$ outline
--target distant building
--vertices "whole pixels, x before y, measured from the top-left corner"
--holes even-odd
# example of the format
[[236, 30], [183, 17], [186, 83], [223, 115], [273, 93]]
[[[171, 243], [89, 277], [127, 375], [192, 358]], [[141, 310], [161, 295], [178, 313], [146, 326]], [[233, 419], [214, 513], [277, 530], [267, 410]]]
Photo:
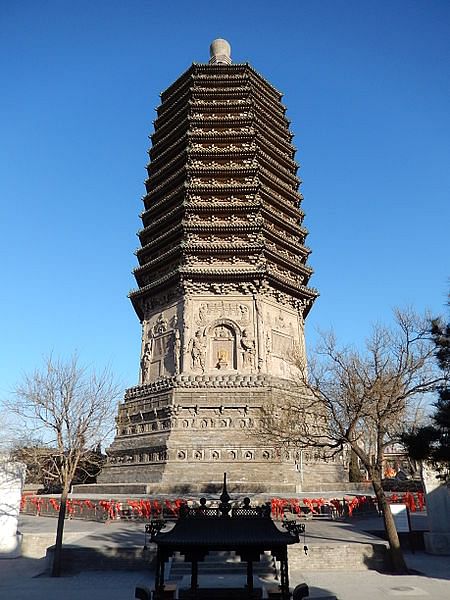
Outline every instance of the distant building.
[[305, 244], [307, 232], [303, 225], [295, 151], [280, 93], [248, 64], [231, 64], [230, 47], [223, 39], [212, 43], [210, 64], [194, 64], [161, 95], [152, 143], [137, 257], [139, 265], [134, 272], [138, 286], [129, 296], [142, 325], [140, 384], [128, 390], [118, 412], [116, 439], [108, 450], [108, 462], [99, 479], [103, 483], [144, 483], [159, 491], [219, 490], [225, 470], [231, 489], [296, 491], [308, 472], [336, 479], [336, 469], [312, 453], [280, 452], [263, 444], [252, 434], [261, 404], [270, 399], [282, 401], [284, 394], [297, 394], [290, 360], [294, 351], [305, 359], [304, 321], [319, 293], [307, 285], [313, 270], [307, 263], [310, 250]]

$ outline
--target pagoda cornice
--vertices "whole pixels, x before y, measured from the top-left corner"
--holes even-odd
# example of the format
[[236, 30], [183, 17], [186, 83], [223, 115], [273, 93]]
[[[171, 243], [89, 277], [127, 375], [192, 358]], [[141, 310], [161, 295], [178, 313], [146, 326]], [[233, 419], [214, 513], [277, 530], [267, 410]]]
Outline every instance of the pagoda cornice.
[[305, 214], [298, 206], [286, 201], [283, 197], [278, 194], [275, 195], [272, 190], [262, 185], [259, 192], [262, 202], [266, 205], [267, 203], [272, 205], [279, 210], [287, 214], [290, 218], [294, 220], [300, 225]]
[[236, 182], [229, 183], [221, 182], [218, 180], [214, 180], [210, 183], [192, 182], [186, 184], [186, 189], [191, 193], [201, 192], [206, 193], [213, 194], [218, 191], [225, 193], [256, 193], [258, 188], [258, 181], [253, 181], [248, 183]]
[[277, 222], [278, 224], [286, 222], [286, 224], [289, 224], [291, 228], [295, 229], [295, 231], [298, 231], [299, 222], [298, 216], [294, 217], [286, 214], [286, 212], [278, 209], [274, 206], [270, 204], [266, 203], [262, 206], [262, 213], [264, 217], [269, 215], [273, 222]]
[[174, 127], [174, 124], [182, 122], [190, 113], [188, 107], [185, 106], [168, 118], [164, 116], [159, 116], [153, 123], [155, 128], [153, 133], [152, 138], [163, 137], [166, 135], [165, 131], [169, 129], [171, 132]]
[[281, 165], [279, 160], [276, 160], [268, 154], [260, 146], [257, 151], [257, 156], [263, 160], [269, 168], [274, 167], [279, 174], [284, 176], [291, 182], [296, 182], [297, 186], [301, 184], [301, 179], [297, 177], [295, 172], [297, 168], [287, 168]]
[[203, 265], [200, 267], [188, 267], [186, 266], [180, 269], [180, 274], [184, 276], [196, 276], [197, 279], [205, 279], [214, 276], [229, 280], [236, 279], [243, 277], [260, 277], [265, 274], [265, 267], [255, 268], [254, 266], [248, 267], [241, 266], [213, 267]]
[[235, 233], [244, 232], [256, 232], [261, 228], [261, 223], [257, 221], [254, 223], [247, 223], [243, 222], [239, 223], [234, 222], [224, 223], [216, 223], [218, 222], [211, 223], [207, 222], [197, 223], [187, 223], [183, 226], [185, 231], [194, 233], [199, 232], [237, 232]]
[[160, 93], [161, 101], [163, 104], [169, 106], [178, 93], [184, 90], [184, 88], [192, 86], [193, 81], [194, 63], [189, 68], [176, 79], [170, 86]]
[[[216, 65], [201, 65], [194, 62], [195, 72], [194, 78], [195, 82], [202, 82], [213, 85], [219, 83], [224, 84], [225, 88], [229, 82], [234, 83], [234, 82], [245, 83], [247, 79], [245, 71], [234, 68], [238, 65], [227, 65], [226, 70], [221, 71], [216, 69]], [[202, 66], [206, 67], [207, 73], [202, 72]], [[212, 72], [213, 68], [216, 72]]]
[[214, 114], [209, 116], [203, 114], [201, 115], [196, 114], [189, 117], [190, 124], [194, 127], [199, 126], [207, 127], [208, 128], [218, 126], [222, 129], [222, 125], [243, 127], [252, 125], [254, 118], [252, 114], [244, 114], [239, 115], [233, 113], [225, 115], [218, 115]]
[[305, 297], [313, 299], [319, 295], [317, 294], [313, 288], [309, 288], [296, 280], [279, 272], [275, 268], [268, 266], [266, 273], [267, 278], [270, 283], [293, 296], [299, 298]]
[[290, 120], [285, 115], [286, 110], [278, 105], [274, 105], [270, 100], [269, 102], [264, 95], [251, 93], [251, 98], [252, 104], [256, 111], [262, 110], [266, 114], [269, 112], [272, 116], [279, 124], [278, 126], [285, 128], [289, 128], [290, 124]]
[[184, 249], [192, 252], [196, 252], [200, 254], [210, 254], [213, 252], [216, 254], [227, 254], [231, 253], [236, 254], [242, 254], [259, 253], [264, 250], [264, 244], [259, 242], [257, 243], [238, 243], [224, 240], [223, 242], [207, 242], [203, 243], [193, 242], [188, 242], [184, 245]]
[[234, 213], [239, 212], [246, 213], [249, 211], [253, 211], [257, 210], [260, 204], [256, 199], [254, 202], [231, 202], [227, 201], [223, 202], [192, 202], [187, 201], [185, 204], [186, 212], [204, 213], [215, 212], [225, 212]]
[[160, 162], [153, 161], [148, 164], [147, 169], [149, 179], [153, 181], [165, 176], [166, 172], [171, 170], [176, 166], [176, 171], [180, 170], [186, 163], [187, 155], [187, 151], [184, 146], [174, 157], [167, 161], [163, 161], [161, 165]]
[[207, 81], [219, 77], [225, 81], [241, 76], [245, 79], [252, 79], [262, 86], [265, 90], [280, 103], [283, 94], [278, 90], [248, 63], [234, 63], [230, 65], [217, 64], [213, 65], [206, 63], [193, 63], [193, 67], [196, 77], [204, 78]]
[[172, 238], [178, 237], [182, 232], [183, 230], [181, 222], [179, 224], [169, 230], [164, 232], [156, 238], [148, 242], [143, 246], [137, 249], [135, 253], [138, 259], [139, 260], [151, 251], [153, 247], [161, 245], [168, 242]]
[[262, 90], [269, 92], [269, 97], [273, 100], [276, 105], [281, 106], [285, 110], [286, 108], [281, 101], [283, 97], [283, 93], [281, 92], [265, 79], [265, 77], [253, 68], [249, 63], [244, 63], [250, 75], [250, 80], [255, 82], [259, 85]]
[[229, 128], [227, 129], [205, 129], [197, 127], [193, 128], [187, 133], [190, 140], [197, 141], [208, 141], [224, 143], [228, 140], [239, 140], [245, 142], [251, 142], [256, 134], [255, 128], [245, 126], [238, 129]]
[[152, 198], [164, 189], [172, 187], [173, 183], [180, 179], [184, 180], [187, 176], [185, 164], [183, 166], [170, 176], [166, 178], [163, 182], [154, 187], [153, 186], [152, 178], [148, 178], [145, 183], [147, 190], [147, 197]]
[[[300, 184], [300, 180], [296, 176], [292, 174], [287, 174], [280, 169], [276, 169], [272, 164], [268, 164], [263, 158], [258, 161], [259, 168], [259, 172], [265, 176], [270, 178], [272, 182], [276, 183], [280, 186], [283, 186], [283, 190], [286, 189], [293, 191], [294, 193], [298, 193], [298, 189]], [[301, 200], [298, 198], [298, 202]]]
[[221, 100], [205, 100], [195, 97], [196, 88], [194, 86], [192, 90], [194, 96], [189, 100], [189, 104], [193, 109], [208, 110], [216, 110], [225, 112], [229, 112], [229, 110], [235, 108], [240, 111], [244, 107], [251, 110], [252, 104], [250, 97]]
[[288, 256], [280, 253], [278, 249], [274, 251], [271, 247], [267, 246], [265, 248], [265, 254], [266, 258], [270, 259], [276, 263], [287, 269], [303, 276], [304, 278], [309, 279], [313, 273], [313, 269], [310, 267], [300, 262], [299, 258], [292, 255]]
[[307, 254], [303, 253], [295, 254], [294, 248], [289, 244], [280, 244], [278, 239], [275, 241], [271, 239], [270, 242], [266, 235], [264, 249], [276, 255], [285, 258], [282, 260], [291, 260], [297, 265], [302, 265], [309, 269], [311, 275], [313, 272], [312, 268], [306, 265]]
[[262, 133], [266, 139], [270, 141], [277, 149], [278, 154], [280, 151], [291, 157], [295, 151], [291, 143], [292, 135], [287, 129], [284, 136], [279, 134], [271, 130], [266, 127], [264, 122], [257, 117], [254, 118], [252, 125], [257, 133]]
[[264, 152], [272, 156], [275, 161], [285, 164], [288, 170], [293, 167], [295, 172], [299, 165], [294, 161], [293, 157], [295, 153], [293, 146], [290, 146], [291, 149], [289, 153], [283, 152], [281, 153], [279, 148], [274, 144], [266, 137], [265, 138], [264, 132], [259, 132], [255, 137], [254, 142], [258, 149], [263, 149]]
[[257, 161], [253, 157], [249, 158], [241, 158], [231, 157], [223, 159], [219, 159], [213, 156], [207, 157], [192, 157], [191, 155], [187, 164], [190, 173], [203, 176], [204, 175], [214, 174], [220, 176], [230, 176], [235, 175], [239, 171], [246, 171], [245, 175], [255, 175], [258, 169], [259, 165]]
[[187, 202], [199, 205], [206, 203], [213, 203], [217, 206], [221, 203], [227, 204], [230, 203], [242, 204], [249, 203], [253, 205], [259, 201], [254, 200], [258, 194], [250, 193], [242, 193], [236, 194], [233, 192], [230, 196], [230, 194], [219, 189], [215, 189], [213, 193], [209, 194], [186, 193], [185, 197]]
[[294, 272], [290, 269], [283, 268], [277, 263], [269, 263], [268, 261], [266, 271], [268, 280], [275, 278], [279, 281], [284, 283], [285, 285], [289, 285], [293, 287], [298, 287], [304, 283], [304, 277]]
[[167, 112], [171, 112], [173, 110], [177, 110], [178, 107], [182, 107], [187, 105], [188, 103], [187, 97], [191, 96], [193, 88], [193, 83], [188, 87], [184, 88], [178, 98], [176, 98], [173, 102], [169, 103], [162, 103], [156, 108], [157, 118], [164, 117]]
[[178, 215], [182, 216], [184, 212], [184, 206], [185, 205], [181, 204], [176, 206], [171, 210], [163, 213], [161, 217], [153, 220], [150, 224], [143, 228], [139, 230], [138, 234], [139, 236], [148, 234], [153, 230], [161, 228], [165, 224], [176, 218]]
[[188, 171], [190, 176], [201, 177], [215, 177], [219, 179], [234, 177], [254, 177], [257, 173], [257, 166], [236, 165], [234, 166], [216, 163], [216, 166], [206, 164], [203, 167], [198, 160], [193, 160], [188, 163]]
[[191, 105], [189, 114], [194, 119], [204, 119], [208, 121], [215, 120], [213, 119], [227, 120], [235, 118], [239, 118], [243, 119], [254, 115], [253, 106], [239, 105], [234, 107], [230, 105], [220, 107], [214, 104], [209, 105], [205, 104], [200, 106], [195, 106]]
[[266, 196], [270, 199], [274, 198], [278, 199], [280, 203], [284, 206], [289, 204], [294, 210], [298, 209], [300, 202], [303, 198], [302, 194], [297, 192], [293, 198], [291, 199], [279, 194], [277, 190], [272, 187], [268, 185], [262, 180], [260, 183], [260, 189], [261, 193], [265, 193]]
[[278, 90], [248, 63], [234, 63], [230, 65], [213, 65], [205, 63], [193, 63], [193, 67], [196, 80], [204, 80], [209, 83], [212, 79], [225, 82], [237, 80], [241, 81], [250, 81], [256, 83], [268, 96], [273, 98], [274, 102], [281, 103], [283, 94]]
[[192, 98], [195, 99], [206, 97], [209, 99], [212, 97], [218, 97], [224, 99], [230, 99], [234, 98], [239, 99], [243, 97], [243, 96], [248, 97], [251, 95], [251, 90], [249, 86], [236, 86], [224, 88], [222, 87], [212, 88], [200, 86], [196, 85], [196, 86], [192, 88]]
[[302, 256], [306, 261], [312, 250], [309, 247], [305, 246], [299, 241], [298, 236], [296, 240], [291, 239], [287, 239], [286, 236], [280, 236], [279, 232], [274, 232], [266, 228], [264, 230], [264, 236], [276, 244], [285, 247], [289, 251], [295, 251], [302, 255]]
[[189, 117], [187, 116], [171, 129], [162, 135], [158, 132], [154, 132], [150, 137], [152, 142], [153, 151], [159, 152], [164, 147], [172, 145], [174, 139], [176, 140], [188, 131], [189, 127]]
[[286, 117], [282, 114], [276, 114], [266, 105], [262, 103], [258, 103], [255, 96], [253, 96], [253, 103], [252, 107], [254, 115], [261, 115], [264, 122], [269, 124], [270, 128], [277, 132], [286, 134], [291, 140], [293, 136], [289, 128], [290, 123]]
[[145, 208], [145, 210], [139, 214], [141, 219], [145, 219], [152, 215], [152, 213], [157, 212], [164, 206], [165, 210], [166, 204], [168, 205], [181, 194], [186, 190], [183, 182], [182, 184], [175, 188], [168, 194], [157, 200], [151, 199], [147, 193], [142, 199], [146, 207], [147, 201], [151, 201], [151, 205]]
[[262, 166], [260, 166], [259, 171], [259, 175], [261, 182], [265, 182], [269, 190], [274, 187], [274, 188], [282, 193], [282, 195], [286, 195], [290, 196], [295, 204], [299, 203], [301, 199], [298, 190], [297, 192], [298, 185], [296, 184], [290, 185], [275, 175], [269, 170], [266, 169]]
[[168, 146], [164, 149], [158, 150], [155, 154], [153, 147], [148, 151], [149, 157], [151, 162], [159, 163], [164, 160], [166, 160], [167, 156], [171, 156], [173, 152], [177, 152], [178, 146], [184, 149], [188, 147], [187, 146], [188, 136], [187, 131], [179, 137], [176, 141]]
[[132, 272], [136, 277], [148, 270], [155, 267], [159, 263], [166, 261], [168, 258], [181, 254], [182, 248], [181, 244], [173, 247], [167, 251], [157, 256], [134, 268]]
[[180, 273], [180, 267], [177, 268], [167, 273], [142, 287], [133, 289], [129, 292], [128, 297], [133, 300], [143, 296], [147, 296], [150, 292], [154, 292], [158, 288], [162, 286], [167, 286], [170, 281], [179, 279]]
[[257, 149], [256, 143], [246, 143], [241, 146], [234, 144], [228, 144], [225, 146], [216, 146], [215, 144], [205, 147], [201, 144], [192, 144], [188, 151], [189, 157], [207, 157], [222, 158], [226, 159], [232, 157], [247, 158], [251, 158], [255, 156]]
[[289, 234], [293, 237], [297, 239], [303, 239], [309, 234], [308, 230], [296, 224], [283, 220], [281, 217], [264, 207], [262, 210], [262, 215], [267, 218], [268, 222], [275, 225], [275, 231], [277, 231], [277, 226], [282, 236], [283, 229], [284, 231], [284, 235]]

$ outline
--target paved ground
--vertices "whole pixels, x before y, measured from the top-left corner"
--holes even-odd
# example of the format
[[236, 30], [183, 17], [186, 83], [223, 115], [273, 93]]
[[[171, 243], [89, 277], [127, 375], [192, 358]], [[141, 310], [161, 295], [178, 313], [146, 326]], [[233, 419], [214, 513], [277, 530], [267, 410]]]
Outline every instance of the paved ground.
[[[420, 552], [406, 555], [408, 566], [419, 574], [400, 576], [381, 574], [375, 571], [324, 571], [292, 572], [291, 577], [291, 586], [306, 581], [310, 587], [311, 597], [318, 597], [333, 594], [340, 600], [378, 600], [383, 597], [387, 599], [427, 598], [435, 600], [450, 600], [450, 557], [437, 557]], [[89, 571], [71, 576], [54, 579], [42, 574], [45, 569], [45, 563], [36, 550], [36, 558], [0, 559], [0, 599], [27, 600], [113, 600], [133, 600], [135, 587], [138, 582], [145, 581], [151, 586], [152, 578], [149, 572]], [[70, 543], [84, 546], [143, 545], [142, 524], [124, 522], [105, 524], [80, 521], [67, 521], [66, 530]], [[337, 523], [326, 521], [314, 521], [307, 524], [308, 539], [317, 543], [337, 540], [358, 542], [369, 537], [362, 530], [366, 528], [373, 532], [382, 527], [379, 519], [373, 519], [368, 522], [356, 520], [351, 523]], [[40, 537], [44, 540], [53, 538], [56, 525], [56, 519], [40, 517], [23, 517], [20, 526], [26, 538], [32, 541]], [[423, 528], [423, 519], [416, 518], [416, 528]], [[227, 578], [226, 585], [231, 583]]]

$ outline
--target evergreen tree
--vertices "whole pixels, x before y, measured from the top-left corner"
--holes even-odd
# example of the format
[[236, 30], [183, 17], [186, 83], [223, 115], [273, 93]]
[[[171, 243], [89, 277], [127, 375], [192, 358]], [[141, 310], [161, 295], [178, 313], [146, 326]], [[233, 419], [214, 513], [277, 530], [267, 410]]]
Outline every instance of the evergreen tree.
[[445, 323], [442, 319], [434, 319], [431, 323], [431, 334], [436, 348], [435, 355], [443, 376], [443, 382], [437, 387], [438, 397], [436, 402], [431, 424], [416, 430], [409, 431], [403, 435], [403, 441], [412, 459], [419, 460], [429, 460], [435, 463], [437, 470], [443, 479], [448, 479], [450, 475], [450, 322]]

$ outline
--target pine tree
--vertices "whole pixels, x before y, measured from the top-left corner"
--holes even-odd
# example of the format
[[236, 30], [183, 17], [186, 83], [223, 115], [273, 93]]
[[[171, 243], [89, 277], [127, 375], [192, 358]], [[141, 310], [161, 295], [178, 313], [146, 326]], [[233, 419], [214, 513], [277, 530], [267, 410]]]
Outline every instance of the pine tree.
[[433, 319], [430, 330], [435, 346], [435, 354], [437, 362], [442, 372], [443, 378], [442, 383], [437, 387], [438, 399], [434, 405], [435, 410], [432, 416], [431, 424], [413, 431], [409, 431], [403, 435], [403, 441], [411, 457], [415, 460], [429, 460], [433, 462], [442, 479], [449, 479], [450, 475], [450, 322], [445, 323], [442, 319]]

